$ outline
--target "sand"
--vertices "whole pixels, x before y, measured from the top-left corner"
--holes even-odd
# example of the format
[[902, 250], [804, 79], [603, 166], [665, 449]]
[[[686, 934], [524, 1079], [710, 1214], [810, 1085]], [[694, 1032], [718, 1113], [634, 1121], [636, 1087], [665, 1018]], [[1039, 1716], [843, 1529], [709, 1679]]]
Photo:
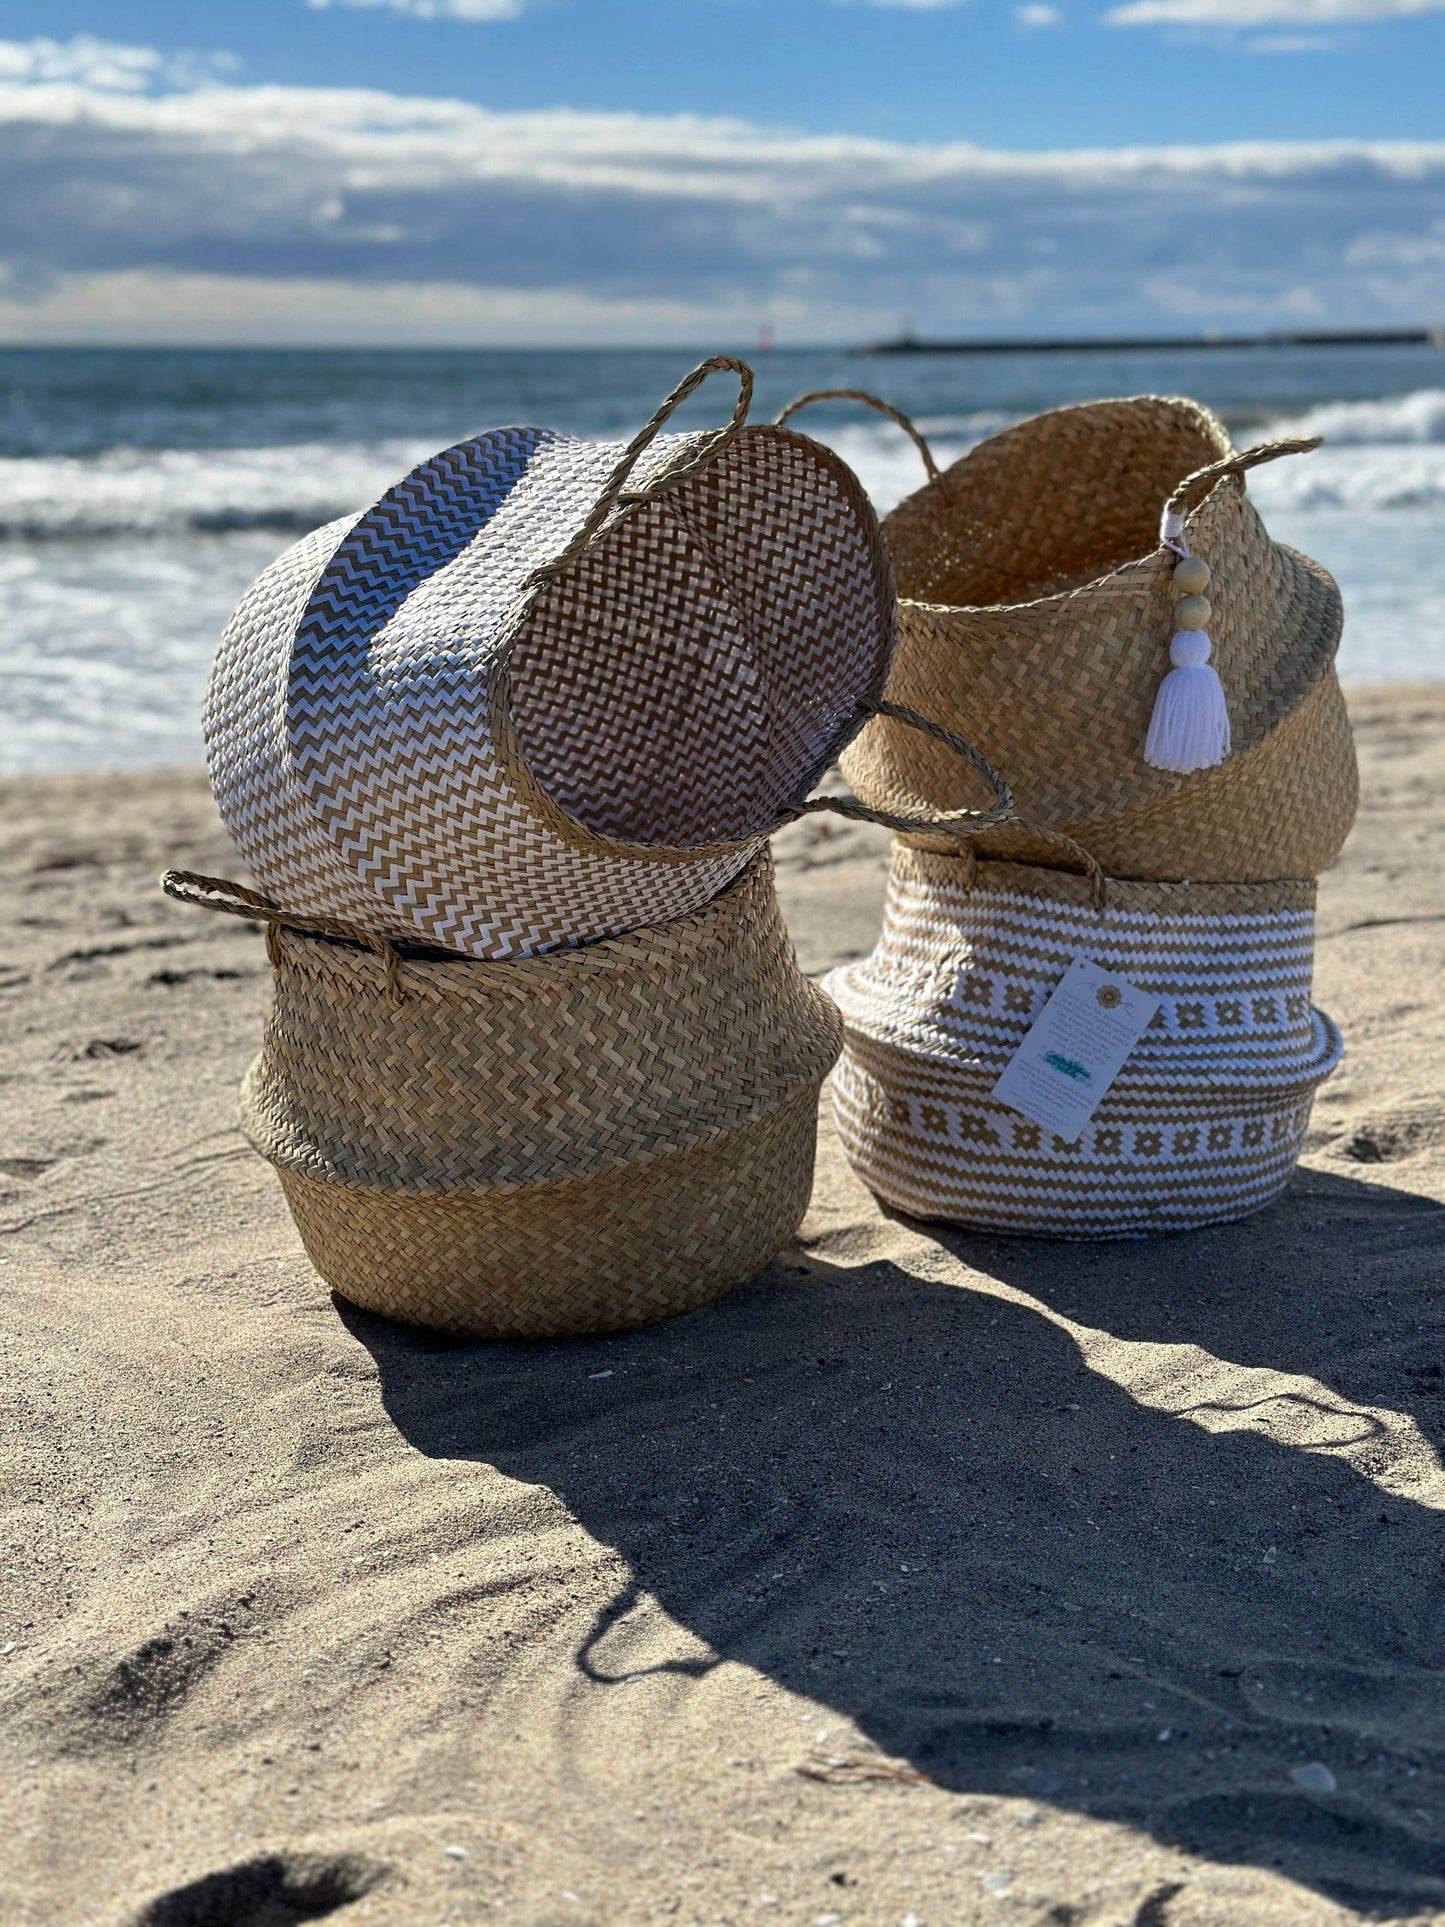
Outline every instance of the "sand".
[[[0, 784], [0, 1258], [4, 1547], [0, 1573], [0, 1919], [7, 1926], [283, 1927], [290, 1922], [995, 1923], [1103, 1927], [1445, 1920], [1445, 1350], [1440, 1341], [1445, 1255], [1445, 686], [1357, 695], [1366, 798], [1357, 834], [1322, 887], [1318, 998], [1344, 1025], [1350, 1058], [1320, 1101], [1306, 1162], [1286, 1199], [1245, 1224], [1151, 1242], [1086, 1248], [940, 1231], [886, 1215], [850, 1175], [827, 1128], [804, 1238], [755, 1283], [701, 1314], [638, 1335], [532, 1346], [441, 1343], [334, 1303], [305, 1262], [272, 1175], [237, 1138], [232, 1093], [257, 1039], [267, 976], [259, 935], [166, 902], [153, 882], [165, 862], [225, 871], [232, 864], [198, 773], [32, 779]], [[873, 943], [885, 839], [807, 822], [779, 839], [781, 889], [805, 965], [816, 971]]]

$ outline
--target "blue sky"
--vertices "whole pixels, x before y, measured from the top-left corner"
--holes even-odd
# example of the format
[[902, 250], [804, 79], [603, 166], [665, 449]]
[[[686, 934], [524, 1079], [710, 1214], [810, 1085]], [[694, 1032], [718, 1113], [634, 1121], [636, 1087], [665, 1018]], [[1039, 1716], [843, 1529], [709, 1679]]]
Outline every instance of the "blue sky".
[[[425, 95], [453, 94], [494, 107], [603, 109], [727, 115], [814, 131], [870, 134], [894, 140], [971, 141], [1007, 149], [1245, 139], [1434, 138], [1445, 136], [1445, 6], [1411, 11], [1412, 0], [1156, 0], [1155, 10], [1185, 16], [1175, 21], [1110, 25], [1111, 0], [1055, 0], [1056, 23], [1031, 27], [1006, 0], [907, 5], [833, 0], [523, 0], [513, 18], [449, 18], [446, 0], [399, 5], [257, 0], [226, 6], [203, 0], [46, 0], [44, 7], [0, 0], [0, 35], [24, 41], [38, 30], [60, 41], [78, 34], [163, 48], [231, 51], [245, 80], [389, 89]], [[506, 10], [509, 0], [471, 0], [478, 14]]]
[[48, 0], [44, 9], [0, 0], [0, 338], [87, 340], [699, 341], [773, 325], [782, 341], [892, 333], [906, 315], [921, 328], [996, 333], [1445, 321], [1445, 0], [569, 0], [251, 0], [229, 7], [186, 0]]

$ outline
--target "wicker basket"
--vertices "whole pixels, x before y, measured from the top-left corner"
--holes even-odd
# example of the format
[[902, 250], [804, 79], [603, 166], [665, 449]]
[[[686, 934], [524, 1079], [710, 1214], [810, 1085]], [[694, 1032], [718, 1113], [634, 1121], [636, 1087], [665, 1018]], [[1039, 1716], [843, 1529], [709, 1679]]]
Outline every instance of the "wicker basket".
[[[769, 832], [799, 813], [819, 776], [878, 705], [894, 645], [892, 578], [875, 516], [846, 465], [805, 437], [772, 427], [744, 428], [752, 376], [742, 363], [718, 357], [692, 372], [625, 449], [528, 428], [497, 429], [425, 461], [362, 516], [321, 529], [283, 555], [248, 592], [225, 635], [212, 676], [205, 726], [214, 792], [235, 843], [266, 894], [304, 916], [345, 923], [358, 932], [494, 960], [533, 955], [673, 919], [700, 907], [746, 867]], [[742, 392], [725, 429], [658, 438], [672, 410], [714, 369], [736, 372]]]
[[[1270, 1201], [1287, 1183], [1299, 1154], [1316, 1086], [1338, 1063], [1342, 1042], [1332, 1022], [1311, 1005], [1315, 886], [1309, 882], [1240, 885], [1109, 882], [1104, 909], [1085, 879], [1057, 870], [933, 855], [895, 844], [882, 935], [870, 959], [835, 971], [824, 982], [843, 1010], [847, 1042], [831, 1088], [844, 1150], [865, 1182], [889, 1203], [912, 1214], [1002, 1231], [1073, 1237], [1109, 1237], [1182, 1229], [1241, 1217]], [[1078, 1140], [1065, 1143], [991, 1096], [999, 1077], [1070, 962], [1082, 954], [1161, 998], [1161, 1009]]]
[[[984, 441], [941, 475], [917, 429], [884, 404], [847, 390], [900, 422], [920, 445], [931, 480], [883, 521], [900, 591], [898, 648], [887, 693], [970, 738], [1009, 778], [1021, 818], [1084, 843], [1113, 877], [1253, 881], [1318, 875], [1338, 852], [1355, 817], [1357, 782], [1352, 734], [1333, 664], [1343, 621], [1337, 585], [1317, 564], [1273, 542], [1244, 494], [1242, 469], [1304, 445], [1281, 443], [1233, 456], [1224, 427], [1195, 402], [1147, 397], [1057, 409]], [[1170, 497], [1187, 510], [1187, 547], [1210, 564], [1213, 658], [1227, 696], [1234, 751], [1221, 765], [1184, 776], [1152, 768], [1141, 756], [1157, 691], [1169, 666], [1174, 558], [1158, 542], [1160, 508]], [[980, 800], [973, 772], [881, 719], [869, 723], [842, 760], [857, 794], [880, 807], [906, 792], [949, 809]], [[1050, 847], [1016, 824], [989, 831], [977, 847], [983, 855], [1048, 862]]]
[[[270, 923], [275, 993], [261, 1052], [242, 1087], [242, 1128], [276, 1168], [312, 1262], [342, 1297], [394, 1318], [473, 1336], [542, 1336], [641, 1325], [697, 1306], [753, 1276], [792, 1236], [808, 1205], [821, 1085], [841, 1046], [836, 1010], [800, 972], [777, 906], [766, 853], [709, 907], [671, 924], [545, 958], [506, 963], [390, 955]], [[187, 879], [171, 876], [173, 894], [196, 896]]]

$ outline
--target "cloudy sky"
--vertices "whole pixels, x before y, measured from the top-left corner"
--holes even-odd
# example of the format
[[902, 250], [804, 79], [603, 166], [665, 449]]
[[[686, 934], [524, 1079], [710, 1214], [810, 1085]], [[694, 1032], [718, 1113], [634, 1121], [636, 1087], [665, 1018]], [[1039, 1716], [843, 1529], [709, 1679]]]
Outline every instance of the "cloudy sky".
[[535, 343], [748, 341], [766, 324], [782, 343], [854, 340], [898, 332], [1045, 333], [1445, 322], [1445, 0], [248, 0], [224, 7], [213, 0], [0, 0], [0, 340], [47, 341]]

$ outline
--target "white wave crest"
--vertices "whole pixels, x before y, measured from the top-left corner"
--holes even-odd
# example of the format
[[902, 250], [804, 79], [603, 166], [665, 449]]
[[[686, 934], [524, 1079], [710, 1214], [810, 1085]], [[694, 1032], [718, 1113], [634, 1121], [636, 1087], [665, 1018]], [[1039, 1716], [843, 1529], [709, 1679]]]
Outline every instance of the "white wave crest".
[[1430, 388], [1389, 399], [1321, 404], [1301, 415], [1274, 422], [1260, 439], [1284, 435], [1321, 435], [1331, 446], [1445, 444], [1445, 389]]
[[1445, 445], [1412, 447], [1361, 445], [1327, 446], [1305, 456], [1286, 458], [1250, 473], [1249, 496], [1267, 518], [1283, 513], [1337, 509], [1363, 513], [1430, 510], [1445, 506]]
[[211, 450], [116, 448], [94, 456], [0, 459], [0, 536], [31, 539], [208, 534], [253, 529], [299, 534], [373, 501], [433, 449], [427, 445], [396, 441], [365, 445], [315, 444]]

